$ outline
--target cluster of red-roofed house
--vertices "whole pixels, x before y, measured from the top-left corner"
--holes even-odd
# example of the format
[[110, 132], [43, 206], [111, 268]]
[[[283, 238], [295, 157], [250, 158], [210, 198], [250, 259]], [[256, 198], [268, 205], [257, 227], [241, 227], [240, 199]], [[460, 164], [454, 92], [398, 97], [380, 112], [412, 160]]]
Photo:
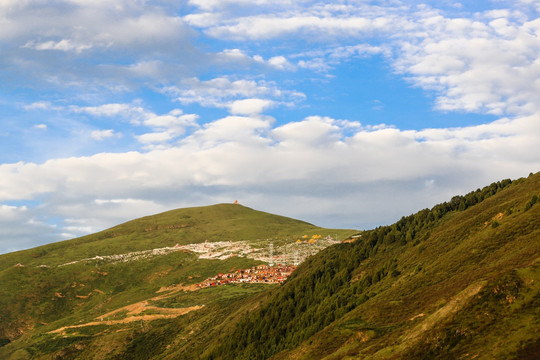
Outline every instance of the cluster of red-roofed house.
[[273, 266], [263, 265], [258, 266], [246, 269], [239, 269], [231, 273], [220, 273], [213, 277], [207, 279], [201, 283], [197, 284], [197, 287], [202, 288], [229, 284], [234, 283], [281, 283], [287, 279], [296, 268], [296, 266], [282, 265]]

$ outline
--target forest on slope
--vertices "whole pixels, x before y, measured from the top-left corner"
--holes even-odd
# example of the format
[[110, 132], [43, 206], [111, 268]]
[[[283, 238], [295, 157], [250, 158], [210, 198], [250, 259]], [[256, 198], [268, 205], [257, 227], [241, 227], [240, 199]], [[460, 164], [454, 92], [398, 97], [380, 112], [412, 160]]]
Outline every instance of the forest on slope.
[[394, 224], [364, 232], [359, 240], [326, 249], [302, 265], [292, 277], [269, 297], [268, 301], [240, 321], [233, 332], [223, 337], [223, 343], [207, 354], [209, 358], [229, 359], [346, 358], [457, 358], [464, 356], [483, 358], [525, 358], [540, 351], [540, 271], [540, 207], [537, 203], [540, 192], [540, 174], [532, 175], [528, 179], [504, 180], [403, 218]]

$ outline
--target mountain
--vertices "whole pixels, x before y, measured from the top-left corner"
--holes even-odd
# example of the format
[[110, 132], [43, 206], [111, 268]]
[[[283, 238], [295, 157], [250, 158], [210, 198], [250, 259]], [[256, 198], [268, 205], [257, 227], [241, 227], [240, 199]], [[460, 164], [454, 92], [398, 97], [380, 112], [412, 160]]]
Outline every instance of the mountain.
[[[29, 250], [0, 256], [0, 359], [395, 359], [538, 359], [540, 345], [540, 172], [518, 180], [503, 180], [400, 219], [397, 223], [358, 233], [350, 230], [325, 230], [306, 223], [255, 211], [236, 204], [178, 210], [136, 220], [94, 235]], [[243, 269], [277, 259], [290, 262], [292, 254], [304, 260], [282, 285], [240, 283], [199, 289], [196, 284], [213, 275]], [[275, 251], [270, 258], [270, 243]], [[205, 253], [196, 251], [210, 247]]]
[[[180, 209], [138, 219], [95, 234], [0, 256], [0, 358], [69, 358], [74, 356], [90, 358], [110, 357], [117, 353], [121, 354], [141, 330], [147, 330], [158, 324], [172, 324], [181, 317], [193, 316], [202, 321], [225, 304], [241, 302], [244, 297], [262, 292], [275, 285], [259, 284], [238, 284], [218, 289], [197, 290], [196, 284], [217, 274], [248, 268], [267, 262], [291, 262], [295, 258], [300, 260], [335, 242], [334, 238], [345, 238], [356, 231], [323, 229], [308, 223], [251, 209], [237, 204], [220, 204], [212, 206]], [[298, 240], [315, 235], [322, 238], [312, 244], [308, 244], [293, 252]], [[270, 243], [274, 250], [270, 260]]]
[[207, 358], [234, 359], [404, 359], [537, 359], [540, 353], [540, 208], [537, 201], [540, 194], [540, 173], [516, 181], [504, 180], [401, 219], [395, 224], [365, 232], [356, 242], [332, 246], [302, 264], [283, 286], [272, 293], [265, 302], [240, 321], [233, 332], [218, 340], [220, 344], [207, 353]]

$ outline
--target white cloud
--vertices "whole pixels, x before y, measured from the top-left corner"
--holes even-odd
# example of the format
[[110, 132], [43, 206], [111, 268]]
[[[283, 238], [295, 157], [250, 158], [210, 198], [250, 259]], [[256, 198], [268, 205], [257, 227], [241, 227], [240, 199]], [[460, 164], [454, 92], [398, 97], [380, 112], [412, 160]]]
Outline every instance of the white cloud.
[[[256, 116], [229, 116], [204, 125], [204, 127], [198, 130], [188, 137], [183, 140], [180, 149], [185, 149], [186, 151], [203, 152], [207, 151], [212, 152], [216, 151], [216, 155], [221, 156], [226, 154], [218, 155], [222, 148], [234, 147], [238, 149], [244, 145], [249, 146], [255, 145], [256, 146], [268, 144], [271, 140], [264, 136], [271, 127], [273, 119], [269, 117], [260, 117]], [[200, 164], [202, 168], [206, 167], [203, 159]], [[243, 156], [239, 156], [238, 159], [240, 162]]]
[[231, 80], [224, 77], [220, 77], [205, 81], [194, 78], [184, 80], [180, 86], [166, 88], [165, 91], [177, 97], [177, 100], [185, 104], [198, 103], [204, 106], [211, 106], [222, 107], [226, 105], [226, 100], [229, 99], [243, 97], [251, 97], [259, 95], [269, 95], [275, 91], [263, 83], [258, 83], [252, 80]]
[[35, 102], [28, 105], [25, 105], [24, 108], [26, 110], [49, 110], [54, 107], [52, 105], [50, 102], [40, 101], [39, 102]]
[[272, 131], [275, 137], [280, 140], [281, 145], [287, 147], [292, 146], [300, 148], [301, 152], [306, 146], [313, 147], [325, 146], [333, 144], [340, 141], [342, 129], [335, 120], [327, 117], [311, 116], [300, 122], [290, 122]]
[[276, 56], [269, 59], [268, 62], [271, 66], [280, 70], [293, 70], [296, 68], [283, 56]]
[[540, 13], [540, 4], [535, 0], [518, 0], [517, 2], [527, 7], [530, 7]]
[[[58, 99], [31, 102], [23, 108], [29, 112], [60, 111], [58, 124], [42, 118], [28, 123], [42, 129], [53, 123], [55, 132], [74, 117], [88, 121], [78, 133], [91, 134], [97, 141], [132, 132], [138, 142], [133, 148], [139, 151], [118, 151], [37, 161], [0, 164], [0, 222], [9, 248], [38, 244], [45, 234], [70, 236], [98, 230], [131, 218], [177, 207], [238, 200], [249, 206], [308, 220], [321, 225], [366, 227], [394, 221], [398, 217], [506, 177], [518, 177], [540, 169], [540, 158], [536, 149], [540, 130], [540, 20], [523, 10], [539, 6], [533, 1], [520, 0], [516, 8], [509, 1], [496, 3], [509, 8], [476, 13], [465, 19], [467, 5], [444, 3], [459, 10], [451, 15], [425, 5], [409, 5], [399, 1], [367, 2], [324, 2], [281, 0], [190, 0], [199, 11], [180, 18], [173, 2], [65, 0], [53, 2], [0, 1], [0, 35], [2, 80], [12, 81], [18, 89], [41, 80], [47, 83], [45, 90], [67, 88], [85, 91], [40, 94], [36, 99]], [[385, 124], [368, 126], [324, 116], [310, 116], [293, 123], [290, 118], [275, 120], [262, 114], [268, 109], [286, 104], [297, 105], [308, 97], [293, 87], [306, 80], [292, 76], [309, 71], [329, 72], [345, 61], [379, 55], [410, 83], [434, 95], [437, 110], [497, 114], [502, 119], [487, 124], [454, 128], [403, 130]], [[125, 99], [158, 90], [185, 105], [195, 104], [228, 110], [231, 115], [217, 120], [204, 118], [204, 125], [198, 125], [198, 114], [185, 114], [179, 109], [157, 113], [145, 108], [142, 101]], [[70, 103], [103, 104], [96, 106], [66, 106]], [[132, 126], [129, 132], [121, 130], [119, 124]], [[10, 239], [25, 239], [19, 246]], [[269, 72], [277, 81], [268, 81]], [[11, 204], [27, 203], [26, 207]]]
[[[407, 77], [414, 84], [437, 95], [436, 106], [438, 110], [476, 112], [500, 115], [532, 114], [540, 109], [536, 99], [539, 83], [529, 80], [539, 78], [540, 30], [540, 20], [528, 17], [521, 6], [495, 9], [478, 12], [471, 18], [463, 18], [463, 9], [458, 8], [457, 13], [462, 16], [447, 16], [441, 11], [426, 5], [407, 6], [394, 2], [387, 2], [377, 6], [360, 3], [348, 4], [335, 3], [325, 4], [309, 2], [296, 3], [278, 2], [274, 4], [264, 1], [258, 2], [250, 7], [244, 2], [231, 0], [221, 4], [213, 3], [193, 2], [211, 21], [191, 25], [201, 27], [208, 35], [221, 39], [251, 40], [264, 41], [293, 38], [297, 41], [308, 41], [314, 45], [312, 51], [294, 55], [297, 67], [325, 72], [343, 61], [360, 56], [384, 55], [394, 66], [397, 71]], [[283, 70], [294, 70], [295, 66], [287, 59], [292, 56], [278, 55], [269, 59], [268, 64]], [[362, 41], [363, 44], [342, 46], [321, 50], [321, 44], [338, 39]], [[258, 54], [252, 58], [257, 63], [263, 63], [264, 59]], [[376, 44], [370, 44], [372, 38], [385, 39], [382, 43], [376, 39]], [[231, 11], [233, 5], [239, 7], [241, 11]], [[521, 1], [525, 7], [533, 4], [526, 1]]]
[[112, 103], [110, 104], [105, 104], [98, 106], [71, 106], [69, 110], [76, 113], [84, 113], [89, 114], [95, 116], [105, 116], [107, 117], [120, 116], [133, 119], [135, 121], [141, 117], [146, 115], [147, 113], [145, 109], [139, 106], [130, 104], [116, 103]]
[[[32, 110], [38, 109], [62, 111], [67, 113], [86, 114], [92, 117], [104, 118], [111, 118], [113, 125], [117, 117], [121, 121], [115, 125], [120, 126], [123, 121], [127, 121], [132, 125], [149, 128], [152, 131], [134, 137], [147, 149], [154, 149], [166, 146], [168, 142], [175, 139], [184, 134], [188, 128], [196, 129], [199, 126], [197, 122], [199, 116], [195, 114], [184, 114], [181, 109], [174, 109], [165, 114], [156, 114], [146, 109], [136, 101], [130, 104], [122, 103], [112, 103], [95, 106], [85, 106], [73, 105], [65, 107], [54, 106], [50, 103], [35, 103], [25, 107], [25, 109]], [[102, 141], [109, 138], [121, 138], [123, 134], [113, 129], [99, 129], [97, 130], [82, 130], [84, 134], [97, 141]], [[46, 124], [34, 126], [37, 128], [46, 129]]]
[[219, 21], [221, 17], [219, 14], [204, 12], [200, 13], [192, 14], [185, 15], [183, 19], [189, 24], [193, 26], [200, 27], [208, 27], [214, 24]]
[[21, 207], [5, 205], [0, 205], [0, 210], [1, 218], [5, 220], [13, 220], [19, 217], [21, 213], [25, 213], [28, 210], [26, 206], [21, 206]]
[[77, 44], [73, 43], [71, 40], [63, 39], [59, 41], [49, 41], [38, 43], [34, 41], [27, 42], [24, 46], [26, 48], [31, 48], [37, 50], [50, 50], [67, 51], [65, 52], [73, 51], [77, 53], [80, 53], [85, 50], [91, 49], [93, 45]]
[[290, 62], [285, 56], [280, 55], [271, 57], [267, 60], [266, 60], [260, 55], [249, 56], [246, 52], [239, 49], [225, 49], [225, 50], [216, 54], [213, 63], [223, 63], [234, 64], [234, 66], [242, 66], [247, 67], [254, 64], [259, 65], [263, 65], [271, 69], [275, 69], [283, 71], [296, 71], [296, 66]]
[[169, 67], [163, 61], [157, 60], [144, 60], [138, 62], [134, 64], [131, 64], [123, 68], [129, 73], [137, 77], [143, 77], [159, 79], [163, 77], [163, 70]]
[[[121, 87], [131, 90], [149, 80], [160, 82], [175, 77], [181, 77], [190, 65], [208, 62], [209, 56], [192, 46], [191, 39], [195, 34], [176, 13], [180, 5], [166, 2], [126, 1], [103, 2], [85, 1], [76, 2], [67, 0], [48, 2], [29, 0], [14, 3], [10, 1], [0, 7], [0, 22], [2, 26], [0, 41], [3, 56], [0, 60], [0, 67], [10, 69], [11, 76], [2, 77], [2, 82], [33, 86], [45, 84], [58, 90], [62, 89], [90, 91], [117, 89]], [[161, 68], [153, 67], [158, 61], [162, 64]]]
[[116, 133], [115, 132], [115, 131], [111, 129], [106, 129], [108, 130], [95, 130], [90, 133], [90, 137], [95, 140], [97, 141], [101, 141], [108, 138], [117, 137], [121, 135]]
[[79, 52], [96, 47], [108, 48], [112, 46], [129, 46], [133, 44], [141, 44], [160, 43], [166, 40], [182, 39], [186, 35], [186, 31], [180, 18], [166, 13], [163, 7], [137, 2], [122, 1], [115, 3], [79, 2], [75, 4], [67, 4], [65, 0], [45, 5], [39, 1], [21, 1], [15, 6], [11, 4], [0, 7], [0, 17], [6, 20], [2, 38], [27, 38], [25, 47], [37, 50], [54, 50]]
[[307, 2], [304, 0], [299, 1], [283, 0], [189, 0], [189, 3], [196, 6], [201, 9], [205, 11], [209, 11], [222, 10], [226, 8], [251, 7], [249, 6], [262, 6], [267, 5], [284, 7], [282, 6], [292, 6], [298, 3]]
[[146, 133], [142, 135], [137, 136], [138, 141], [145, 145], [158, 144], [162, 144], [167, 142], [174, 138], [174, 134], [171, 132], [167, 131], [164, 131], [160, 132], [156, 132]]
[[[100, 217], [106, 215], [116, 217], [115, 213], [119, 213], [124, 214], [121, 216], [135, 217], [146, 211], [142, 209], [149, 209], [151, 213], [154, 213], [166, 210], [166, 207], [150, 200], [146, 200], [130, 198], [112, 198], [110, 199], [95, 199], [93, 204], [89, 204], [94, 210], [100, 213]], [[67, 222], [79, 224], [84, 226], [84, 222], [81, 222], [80, 219], [68, 219]]]
[[[244, 204], [265, 210], [273, 210], [310, 221], [323, 220], [321, 213], [328, 214], [344, 207], [354, 212], [349, 217], [344, 216], [338, 226], [350, 226], [353, 221], [368, 227], [369, 221], [390, 222], [400, 216], [506, 177], [524, 176], [540, 167], [540, 156], [534, 151], [540, 131], [540, 118], [536, 115], [514, 119], [504, 119], [483, 125], [449, 129], [401, 130], [384, 126], [365, 128], [357, 123], [316, 116], [297, 122], [272, 127], [273, 119], [253, 116], [230, 116], [204, 125], [182, 139], [176, 146], [148, 152], [105, 153], [92, 156], [51, 160], [42, 164], [22, 163], [0, 165], [0, 201], [48, 199], [33, 211], [43, 217], [68, 218], [78, 222], [77, 227], [96, 229], [113, 225], [129, 218], [169, 208], [210, 203], [239, 198]], [[170, 121], [160, 120], [155, 124], [168, 125]], [[108, 218], [114, 209], [120, 209], [113, 218]], [[20, 226], [20, 221], [14, 221], [9, 227]], [[4, 212], [13, 213], [14, 209], [3, 207]], [[392, 212], [388, 212], [388, 203], [393, 203]], [[349, 207], [360, 202], [361, 207]], [[148, 202], [154, 206], [144, 208]], [[151, 141], [168, 141], [164, 138]]]
[[379, 6], [357, 3], [351, 5], [314, 3], [310, 1], [295, 2], [287, 1], [270, 2], [266, 1], [249, 2], [241, 1], [226, 1], [219, 4], [198, 1], [193, 3], [201, 9], [201, 14], [189, 14], [183, 19], [190, 25], [203, 28], [208, 35], [221, 39], [252, 40], [267, 40], [291, 34], [302, 37], [308, 37], [310, 41], [321, 41], [342, 36], [355, 37], [369, 36], [380, 31], [385, 32], [404, 27], [408, 22], [405, 17], [396, 16], [397, 10], [404, 10], [395, 4]]
[[196, 126], [196, 121], [198, 116], [194, 114], [185, 114], [179, 109], [175, 109], [164, 115], [149, 116], [148, 118], [143, 121], [144, 125], [153, 127], [158, 128], [163, 128], [174, 129], [179, 128], [183, 129], [187, 126]]
[[344, 61], [347, 61], [359, 57], [367, 57], [381, 54], [388, 58], [391, 56], [391, 49], [387, 46], [374, 46], [367, 44], [357, 44], [359, 45], [345, 46], [339, 46], [326, 49], [319, 49], [293, 55], [293, 57], [302, 60], [298, 60], [298, 65], [299, 67], [321, 72], [329, 71], [332, 67], [337, 65]]
[[234, 101], [230, 106], [230, 111], [232, 114], [245, 115], [254, 115], [259, 114], [273, 105], [273, 102], [269, 100], [265, 100], [261, 99], [252, 98], [250, 99], [246, 99]]
[[498, 115], [509, 114], [532, 114], [540, 110], [540, 105], [536, 95], [540, 90], [540, 83], [532, 80], [540, 77], [540, 40], [539, 36], [540, 22], [512, 18], [511, 14], [505, 11], [496, 13], [490, 12], [486, 17], [475, 20], [463, 19], [451, 19], [429, 13], [419, 21], [419, 30], [424, 31], [416, 41], [403, 38], [399, 56], [395, 64], [397, 70], [410, 76], [410, 81], [427, 90], [433, 91], [437, 94], [436, 107], [444, 111], [460, 111], [489, 113]]
[[178, 86], [166, 87], [163, 91], [182, 103], [187, 104], [197, 103], [207, 107], [227, 108], [231, 109], [232, 113], [247, 114], [242, 111], [242, 107], [248, 106], [252, 108], [263, 109], [280, 103], [287, 104], [293, 104], [304, 100], [305, 94], [298, 92], [278, 89], [274, 83], [265, 81], [243, 80], [234, 80], [224, 77], [220, 77], [205, 81], [202, 81], [196, 78], [186, 79]]
[[280, 37], [290, 33], [301, 32], [312, 35], [320, 36], [322, 38], [342, 36], [364, 36], [378, 30], [390, 28], [390, 19], [379, 19], [376, 21], [361, 17], [354, 17], [343, 19], [335, 18], [331, 17], [323, 18], [315, 16], [293, 16], [289, 17], [273, 16], [260, 16], [240, 19], [237, 23], [230, 25], [222, 25], [213, 27], [205, 31], [210, 35], [217, 38], [225, 38], [257, 40], [265, 40]]
[[198, 118], [197, 114], [183, 114], [182, 110], [178, 109], [174, 109], [165, 115], [148, 114], [142, 124], [151, 128], [152, 132], [137, 136], [137, 140], [149, 149], [157, 149], [166, 148], [168, 142], [184, 134], [188, 128], [198, 128], [199, 126], [197, 122]]
[[47, 128], [48, 128], [46, 124], [37, 124], [33, 126], [35, 127], [33, 128], [43, 130], [47, 130]]
[[252, 60], [246, 53], [239, 49], [226, 49], [216, 54], [217, 61], [232, 62], [238, 65], [242, 64], [242, 63], [246, 64], [252, 61]]

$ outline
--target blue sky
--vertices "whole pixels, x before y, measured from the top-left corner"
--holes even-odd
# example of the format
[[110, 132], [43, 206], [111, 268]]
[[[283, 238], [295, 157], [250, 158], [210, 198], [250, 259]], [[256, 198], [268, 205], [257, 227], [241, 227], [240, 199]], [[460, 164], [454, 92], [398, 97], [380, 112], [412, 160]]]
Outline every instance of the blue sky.
[[411, 1], [207, 0], [167, 1], [4, 0], [0, 2], [0, 239], [1, 253], [92, 233], [131, 219], [171, 209], [239, 200], [243, 205], [308, 221], [323, 226], [365, 229], [391, 223], [406, 215], [504, 178], [517, 178], [540, 170], [540, 152], [536, 151], [540, 130], [540, 4], [536, 1]]

